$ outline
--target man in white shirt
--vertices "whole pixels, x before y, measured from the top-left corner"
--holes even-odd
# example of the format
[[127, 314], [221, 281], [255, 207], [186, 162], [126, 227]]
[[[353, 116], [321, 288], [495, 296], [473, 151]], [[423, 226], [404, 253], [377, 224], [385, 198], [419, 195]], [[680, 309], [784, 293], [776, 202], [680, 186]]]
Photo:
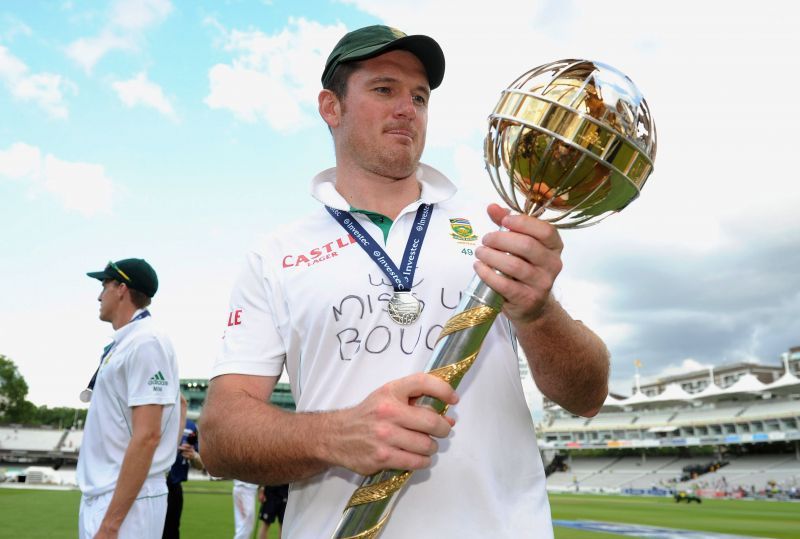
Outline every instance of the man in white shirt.
[[256, 523], [256, 501], [258, 490], [258, 485], [244, 482], [238, 480], [234, 480], [232, 489], [234, 520], [234, 539], [250, 539]]
[[145, 260], [132, 258], [108, 263], [104, 269], [86, 274], [102, 282], [99, 319], [110, 323], [115, 331], [112, 343], [105, 348], [98, 369], [80, 399], [90, 403], [78, 464], [77, 478], [82, 494], [79, 519], [79, 535], [80, 539], [103, 538], [157, 539], [161, 537], [167, 508], [167, 490], [165, 475], [175, 457], [180, 426], [179, 381], [175, 355], [169, 339], [154, 328], [148, 307], [158, 288], [157, 274]]
[[[549, 293], [561, 267], [562, 242], [554, 226], [528, 216], [514, 215], [496, 205], [476, 205], [460, 199], [452, 182], [432, 167], [419, 163], [425, 143], [429, 98], [444, 76], [444, 55], [435, 40], [379, 25], [351, 31], [333, 48], [323, 72], [318, 111], [333, 135], [336, 167], [320, 174], [312, 181], [312, 195], [321, 203], [315, 212], [277, 230], [250, 254], [231, 295], [231, 312], [201, 421], [205, 463], [211, 474], [265, 484], [291, 483], [283, 539], [329, 538], [361, 477], [384, 469], [415, 470], [381, 533], [381, 539], [417, 537], [479, 538], [553, 537], [544, 474], [530, 414], [525, 403], [514, 345], [515, 337], [526, 353], [535, 381], [544, 394], [575, 414], [595, 415], [607, 395], [608, 353], [602, 341], [581, 323], [572, 319]], [[445, 381], [423, 372], [438, 336], [474, 272], [506, 299], [503, 311], [487, 335], [478, 358], [459, 386], [459, 396]], [[298, 413], [283, 412], [268, 401], [282, 370], [288, 373]], [[411, 404], [425, 394], [451, 406], [447, 417]]]

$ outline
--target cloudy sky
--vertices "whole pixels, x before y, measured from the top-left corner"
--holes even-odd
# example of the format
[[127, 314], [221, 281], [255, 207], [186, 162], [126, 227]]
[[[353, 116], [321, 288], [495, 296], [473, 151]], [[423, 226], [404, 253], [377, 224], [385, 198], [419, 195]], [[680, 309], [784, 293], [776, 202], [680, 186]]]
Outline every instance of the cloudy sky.
[[612, 353], [612, 390], [628, 395], [637, 358], [645, 378], [742, 360], [779, 364], [779, 355], [800, 341], [800, 173], [795, 165], [800, 108], [796, 103], [800, 66], [797, 8], [790, 2], [497, 0], [474, 3], [421, 0], [215, 1], [119, 0], [91, 2], [7, 0], [0, 5], [0, 354], [13, 358], [30, 386], [29, 399], [38, 404], [79, 406], [79, 396], [112, 329], [97, 320], [98, 283], [83, 275], [110, 260], [142, 255], [156, 267], [162, 284], [152, 311], [176, 344], [182, 377], [207, 377], [226, 320], [228, 291], [245, 252], [269, 229], [312, 208], [307, 185], [312, 175], [334, 163], [330, 139], [315, 109], [321, 71], [330, 48], [346, 30], [379, 22], [437, 38], [447, 57], [446, 81], [432, 96], [426, 161], [452, 176], [461, 187], [491, 199], [481, 148], [487, 117], [503, 88], [528, 68], [561, 58], [594, 58], [628, 73], [647, 98], [659, 129], [657, 168], [639, 199], [623, 212], [590, 229], [563, 232], [566, 264], [555, 293], [574, 315], [590, 324], [606, 341]]

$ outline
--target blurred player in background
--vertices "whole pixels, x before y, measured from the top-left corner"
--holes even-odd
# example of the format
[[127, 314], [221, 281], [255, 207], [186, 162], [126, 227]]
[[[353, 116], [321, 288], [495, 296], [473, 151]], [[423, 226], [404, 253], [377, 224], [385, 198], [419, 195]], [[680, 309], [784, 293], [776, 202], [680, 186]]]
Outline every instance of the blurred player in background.
[[[258, 539], [267, 539], [269, 529], [272, 523], [277, 521], [282, 528], [288, 497], [289, 484], [282, 484], [284, 485], [272, 486], [267, 485], [259, 487], [259, 501], [262, 503], [259, 511], [259, 518], [261, 522], [258, 535]], [[279, 529], [278, 538], [280, 539], [282, 530]]]
[[[170, 470], [166, 480], [168, 491], [168, 506], [162, 539], [178, 539], [180, 535], [180, 522], [183, 506], [183, 494], [182, 483], [187, 481], [190, 466], [199, 470], [203, 470], [203, 465], [199, 450], [197, 426], [193, 420], [185, 418], [183, 431], [175, 460]], [[185, 406], [185, 399], [181, 396], [182, 406]]]
[[255, 510], [258, 485], [237, 480], [233, 480], [233, 494], [234, 520], [235, 528], [234, 539], [250, 539], [255, 526]]

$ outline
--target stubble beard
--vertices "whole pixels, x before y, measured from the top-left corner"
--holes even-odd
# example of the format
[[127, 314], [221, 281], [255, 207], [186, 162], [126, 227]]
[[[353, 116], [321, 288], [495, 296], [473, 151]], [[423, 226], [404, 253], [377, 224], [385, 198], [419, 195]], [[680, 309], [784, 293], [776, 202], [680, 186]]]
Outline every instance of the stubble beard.
[[379, 176], [399, 180], [407, 178], [415, 174], [418, 169], [423, 146], [419, 148], [397, 147], [387, 147], [370, 140], [351, 140], [350, 148], [358, 149], [352, 155], [361, 168]]
[[372, 161], [370, 168], [372, 172], [381, 176], [398, 180], [404, 179], [413, 175], [416, 171], [419, 165], [420, 154], [417, 152], [413, 155], [403, 152], [389, 152], [381, 153], [375, 152], [372, 156], [368, 156], [369, 161]]

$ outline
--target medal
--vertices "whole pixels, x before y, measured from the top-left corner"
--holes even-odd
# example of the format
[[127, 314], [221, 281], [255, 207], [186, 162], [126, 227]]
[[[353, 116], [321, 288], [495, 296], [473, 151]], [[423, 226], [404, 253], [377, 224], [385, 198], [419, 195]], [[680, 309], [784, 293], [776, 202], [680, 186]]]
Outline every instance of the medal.
[[92, 393], [92, 389], [86, 388], [80, 393], [79, 398], [81, 402], [88, 403], [91, 401]]
[[434, 205], [426, 204], [421, 204], [417, 211], [406, 246], [402, 261], [399, 267], [393, 262], [383, 249], [349, 212], [339, 210], [326, 206], [328, 212], [356, 241], [390, 280], [394, 291], [387, 308], [390, 319], [400, 325], [410, 325], [417, 321], [422, 309], [422, 302], [412, 294], [413, 279], [432, 211]]
[[420, 314], [422, 306], [420, 300], [415, 297], [411, 291], [395, 291], [392, 296], [388, 304], [388, 312], [391, 319], [398, 324], [403, 325], [409, 325], [415, 323]]

